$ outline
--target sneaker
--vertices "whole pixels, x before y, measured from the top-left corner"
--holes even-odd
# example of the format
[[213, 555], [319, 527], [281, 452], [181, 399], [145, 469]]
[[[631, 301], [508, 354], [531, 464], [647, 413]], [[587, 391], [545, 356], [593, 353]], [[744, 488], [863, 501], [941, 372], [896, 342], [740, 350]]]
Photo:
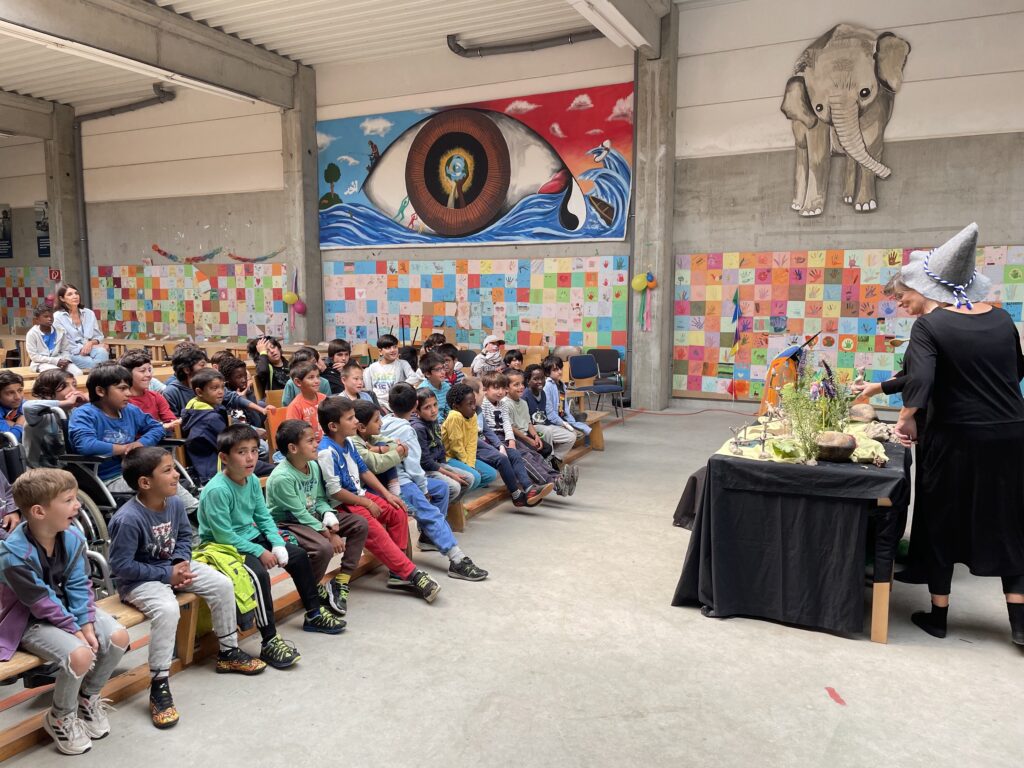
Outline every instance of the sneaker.
[[112, 709], [110, 699], [105, 699], [97, 695], [89, 697], [79, 697], [78, 716], [90, 739], [99, 740], [110, 734], [110, 724], [106, 713], [107, 709]]
[[402, 578], [393, 572], [389, 572], [386, 587], [390, 589], [412, 589], [413, 585], [411, 580]]
[[249, 676], [259, 674], [266, 670], [267, 663], [254, 658], [240, 648], [235, 647], [220, 652], [217, 657], [216, 668], [216, 673], [236, 673]]
[[59, 718], [50, 710], [44, 715], [43, 728], [51, 736], [60, 752], [67, 755], [78, 755], [91, 750], [92, 742], [76, 712], [69, 713]]
[[528, 498], [527, 492], [521, 492], [519, 495], [512, 498], [512, 502], [515, 507], [523, 507], [527, 506]]
[[279, 669], [284, 669], [293, 665], [301, 659], [301, 655], [293, 643], [285, 640], [278, 634], [262, 646], [260, 658], [270, 666]]
[[440, 590], [440, 585], [425, 572], [421, 570], [417, 570], [410, 576], [410, 582], [414, 591], [423, 599], [428, 603], [432, 603], [438, 595]]
[[336, 616], [345, 616], [347, 613], [347, 603], [350, 587], [349, 583], [344, 583], [333, 579], [326, 585], [330, 594], [329, 601], [327, 606]]
[[556, 495], [565, 497], [570, 495], [569, 490], [569, 482], [564, 475], [561, 475], [554, 480], [554, 491]]
[[548, 483], [540, 488], [533, 486], [527, 491], [525, 505], [532, 507], [537, 505], [549, 494], [555, 489], [553, 483]]
[[346, 627], [346, 621], [336, 616], [330, 611], [322, 607], [314, 617], [306, 616], [303, 623], [303, 630], [309, 632], [317, 632], [332, 635], [336, 635], [342, 633]]
[[331, 585], [323, 584], [317, 585], [317, 592], [320, 604], [324, 608], [325, 608], [332, 614], [339, 617], [345, 615], [345, 608], [337, 604], [337, 598], [335, 594], [336, 584], [332, 579]]
[[420, 551], [439, 551], [438, 547], [428, 538], [423, 534], [421, 533], [418, 538], [417, 545]]
[[448, 571], [448, 577], [470, 581], [481, 581], [487, 578], [488, 572], [476, 566], [469, 557], [465, 557], [457, 564], [451, 561]]
[[167, 729], [177, 724], [179, 720], [179, 715], [174, 704], [167, 678], [162, 678], [151, 683], [150, 698], [151, 719], [154, 726], [159, 729]]

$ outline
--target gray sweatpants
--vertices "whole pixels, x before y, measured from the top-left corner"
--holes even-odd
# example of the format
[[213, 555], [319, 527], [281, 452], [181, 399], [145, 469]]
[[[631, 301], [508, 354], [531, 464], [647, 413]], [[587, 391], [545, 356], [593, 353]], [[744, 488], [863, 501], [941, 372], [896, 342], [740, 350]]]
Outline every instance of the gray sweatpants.
[[[138, 585], [126, 595], [126, 601], [140, 610], [150, 621], [149, 665], [152, 675], [169, 672], [173, 655], [177, 625], [180, 613], [174, 590], [166, 583], [150, 581]], [[210, 608], [213, 626], [221, 648], [237, 647], [237, 629], [235, 599], [232, 583], [228, 577], [207, 564], [193, 561], [189, 565], [195, 579], [179, 591], [194, 593], [203, 599]]]
[[562, 461], [572, 449], [575, 444], [577, 437], [576, 431], [572, 429], [551, 424], [535, 425], [535, 428], [542, 439], [552, 445], [552, 450], [555, 457]]
[[78, 649], [89, 646], [79, 638], [47, 622], [34, 621], [28, 625], [21, 642], [21, 649], [59, 665], [52, 700], [52, 710], [59, 718], [77, 709], [79, 696], [88, 697], [99, 694], [126, 651], [111, 641], [111, 636], [123, 627], [110, 615], [96, 608], [94, 628], [99, 648], [92, 666], [86, 675], [78, 677], [73, 673], [70, 663], [71, 654]]

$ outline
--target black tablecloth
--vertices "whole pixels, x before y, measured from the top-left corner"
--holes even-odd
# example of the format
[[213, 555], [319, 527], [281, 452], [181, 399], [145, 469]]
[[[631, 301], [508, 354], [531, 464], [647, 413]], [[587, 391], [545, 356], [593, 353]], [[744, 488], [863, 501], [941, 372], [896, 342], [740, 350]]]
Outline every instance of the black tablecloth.
[[[816, 466], [760, 461], [716, 454], [708, 461], [702, 494], [688, 483], [689, 499], [699, 499], [686, 558], [672, 605], [706, 605], [715, 617], [746, 615], [847, 633], [860, 632], [863, 626], [864, 552], [869, 516], [877, 515], [876, 581], [888, 581], [898, 537], [898, 520], [904, 517], [910, 493], [910, 452], [899, 446], [886, 444], [890, 461], [886, 467], [848, 463], [820, 463]], [[687, 523], [686, 491], [675, 516], [676, 525]], [[894, 502], [891, 509], [879, 509], [876, 502], [884, 497]]]

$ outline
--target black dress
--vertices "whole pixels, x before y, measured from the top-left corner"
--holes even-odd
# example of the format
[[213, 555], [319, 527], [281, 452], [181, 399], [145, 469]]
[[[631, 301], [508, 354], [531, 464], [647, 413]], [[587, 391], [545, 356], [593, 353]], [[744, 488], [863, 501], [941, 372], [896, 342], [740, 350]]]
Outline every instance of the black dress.
[[927, 451], [920, 461], [918, 507], [927, 518], [927, 553], [930, 592], [947, 595], [954, 563], [963, 562], [975, 575], [1014, 577], [1024, 576], [1024, 402], [1020, 388], [1024, 365], [1018, 332], [1008, 313], [995, 307], [987, 313], [972, 315], [941, 309], [919, 318], [913, 326], [910, 343], [913, 360], [902, 394], [905, 406], [929, 409]]

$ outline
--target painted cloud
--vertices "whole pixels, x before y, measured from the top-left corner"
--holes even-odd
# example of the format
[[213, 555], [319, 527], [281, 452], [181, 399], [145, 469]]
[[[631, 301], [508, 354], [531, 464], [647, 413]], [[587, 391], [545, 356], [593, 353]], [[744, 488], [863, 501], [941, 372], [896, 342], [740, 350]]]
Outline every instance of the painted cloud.
[[606, 121], [614, 121], [619, 120], [632, 123], [634, 114], [633, 103], [633, 93], [617, 100], [613, 109]]
[[318, 150], [322, 152], [334, 141], [334, 137], [322, 132], [318, 131], [317, 130], [316, 135]]
[[359, 164], [359, 161], [350, 155], [341, 155], [335, 159], [336, 161], [348, 164], [350, 166], [355, 166]]
[[346, 189], [343, 194], [347, 196], [353, 195], [359, 191], [359, 185], [358, 181], [353, 180], [350, 184]]
[[593, 108], [593, 103], [591, 98], [587, 93], [582, 93], [575, 96], [575, 97], [567, 109], [567, 111], [576, 111], [589, 109]]
[[505, 110], [505, 113], [514, 115], [519, 114], [524, 114], [538, 108], [540, 105], [524, 100], [520, 99], [510, 102]]
[[376, 136], [383, 137], [392, 129], [393, 123], [389, 120], [383, 117], [365, 118], [359, 125], [365, 136]]
[[555, 122], [551, 124], [550, 129], [551, 134], [558, 138], [563, 139], [568, 137], [564, 132], [559, 123]]

